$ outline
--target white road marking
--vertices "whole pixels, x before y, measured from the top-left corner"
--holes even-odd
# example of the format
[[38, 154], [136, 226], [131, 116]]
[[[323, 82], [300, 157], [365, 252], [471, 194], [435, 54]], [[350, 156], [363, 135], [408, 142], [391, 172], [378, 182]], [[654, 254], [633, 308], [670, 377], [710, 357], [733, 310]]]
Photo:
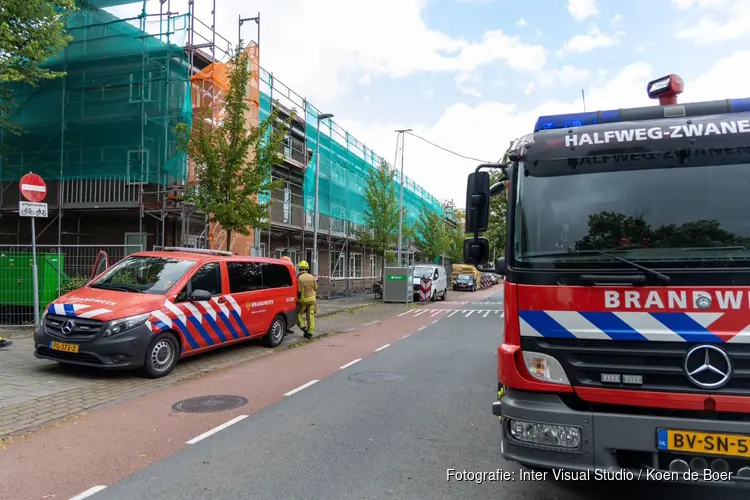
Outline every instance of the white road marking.
[[91, 496], [103, 490], [108, 486], [104, 485], [99, 485], [91, 488], [81, 493], [70, 498], [69, 500], [82, 500]]
[[386, 344], [374, 350], [374, 352], [378, 352], [390, 346], [392, 344]]
[[362, 360], [362, 358], [358, 358], [340, 367], [340, 371], [341, 370], [345, 369], [357, 363]]
[[288, 396], [290, 396], [307, 388], [313, 385], [318, 382], [320, 381], [318, 380], [311, 380], [311, 381], [288, 392], [283, 395]]
[[420, 331], [421, 331], [425, 329], [427, 327], [425, 326], [422, 327], [417, 330]]
[[248, 417], [248, 415], [241, 415], [204, 433], [186, 442], [186, 444], [194, 444], [221, 431], [238, 422]]
[[485, 317], [486, 318], [490, 311], [491, 310], [487, 310], [487, 312], [486, 310], [483, 317]]
[[398, 317], [400, 317], [410, 313], [411, 312], [413, 311], [410, 310], [408, 310], [398, 315]]
[[439, 320], [435, 320], [431, 323], [433, 324], [437, 323]]
[[404, 335], [398, 338], [400, 339], [404, 339], [409, 337], [410, 335], [411, 337], [411, 334], [408, 334]]
[[457, 313], [458, 311], [459, 313], [459, 310], [455, 310], [449, 314], [448, 317], [450, 317]]
[[420, 316], [420, 315], [425, 313], [428, 310], [424, 309], [419, 311], [414, 315], [416, 316]]

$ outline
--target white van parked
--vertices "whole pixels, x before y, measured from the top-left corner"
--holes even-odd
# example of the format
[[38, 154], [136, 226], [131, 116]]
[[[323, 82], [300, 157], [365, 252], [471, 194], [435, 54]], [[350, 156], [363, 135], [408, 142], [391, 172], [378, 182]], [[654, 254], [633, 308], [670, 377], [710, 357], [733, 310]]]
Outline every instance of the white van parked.
[[419, 301], [419, 295], [421, 284], [421, 280], [423, 277], [432, 279], [430, 300], [434, 301], [438, 299], [445, 301], [447, 299], [448, 285], [447, 274], [444, 267], [435, 265], [423, 264], [415, 266], [414, 273], [414, 281], [413, 279], [414, 289], [415, 301]]

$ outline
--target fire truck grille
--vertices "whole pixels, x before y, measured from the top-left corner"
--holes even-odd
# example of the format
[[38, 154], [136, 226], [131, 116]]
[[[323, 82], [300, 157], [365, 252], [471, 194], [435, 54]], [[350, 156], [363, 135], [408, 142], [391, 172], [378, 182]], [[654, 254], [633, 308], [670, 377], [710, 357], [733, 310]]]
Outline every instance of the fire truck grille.
[[694, 384], [689, 378], [685, 370], [685, 358], [691, 348], [702, 344], [688, 343], [650, 342], [601, 340], [581, 340], [534, 338], [524, 337], [522, 341], [522, 350], [548, 354], [559, 361], [574, 386], [615, 389], [672, 392], [682, 392], [750, 396], [750, 344], [714, 344], [727, 354], [732, 362], [732, 370], [729, 381], [718, 389], [704, 389]]

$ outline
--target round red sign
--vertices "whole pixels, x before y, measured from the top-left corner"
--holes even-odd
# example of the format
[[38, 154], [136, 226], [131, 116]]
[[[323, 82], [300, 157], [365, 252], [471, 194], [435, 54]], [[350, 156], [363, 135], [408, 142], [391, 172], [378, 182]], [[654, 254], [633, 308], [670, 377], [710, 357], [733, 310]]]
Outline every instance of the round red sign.
[[23, 176], [20, 181], [19, 184], [21, 194], [30, 202], [41, 202], [45, 199], [47, 191], [46, 183], [44, 181], [41, 177], [32, 173], [30, 173]]

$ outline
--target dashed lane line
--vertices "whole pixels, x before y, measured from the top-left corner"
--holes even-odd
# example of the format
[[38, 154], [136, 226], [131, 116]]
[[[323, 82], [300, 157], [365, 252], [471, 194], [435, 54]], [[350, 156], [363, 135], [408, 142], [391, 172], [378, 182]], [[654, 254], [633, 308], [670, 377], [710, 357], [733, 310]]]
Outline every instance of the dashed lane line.
[[248, 417], [248, 415], [241, 415], [220, 425], [198, 436], [186, 442], [186, 444], [191, 445], [196, 443], [215, 434]]
[[361, 357], [343, 365], [338, 369], [343, 370], [357, 363], [363, 359]]
[[284, 396], [290, 396], [295, 394], [313, 385], [318, 382], [320, 381], [318, 380], [312, 380], [308, 382], [284, 394]]
[[106, 489], [107, 485], [99, 485], [91, 488], [81, 493], [70, 498], [69, 500], [82, 500], [88, 498], [101, 491]]
[[376, 349], [375, 350], [374, 352], [379, 352], [385, 349], [390, 346], [392, 345], [390, 344], [386, 344]]

